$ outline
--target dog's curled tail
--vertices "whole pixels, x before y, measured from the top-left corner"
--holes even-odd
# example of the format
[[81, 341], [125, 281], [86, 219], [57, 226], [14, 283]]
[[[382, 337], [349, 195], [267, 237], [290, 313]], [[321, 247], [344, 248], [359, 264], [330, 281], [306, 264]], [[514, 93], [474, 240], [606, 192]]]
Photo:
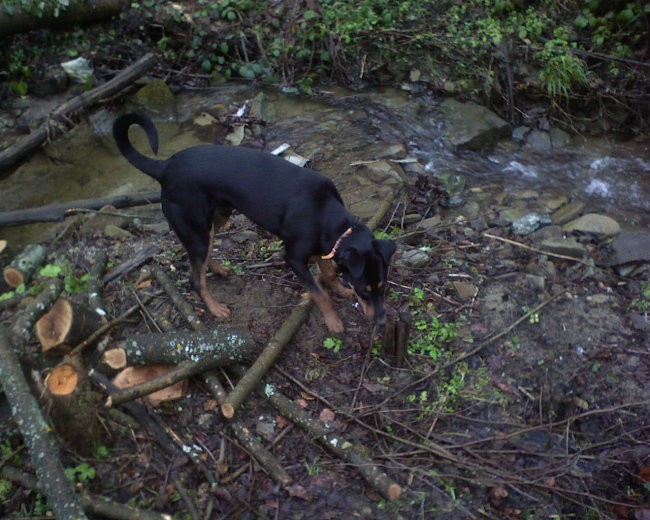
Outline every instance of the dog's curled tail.
[[126, 159], [134, 166], [138, 169], [157, 180], [160, 181], [161, 177], [166, 161], [152, 159], [144, 155], [136, 150], [131, 143], [128, 136], [128, 131], [131, 125], [136, 124], [143, 128], [147, 136], [152, 151], [156, 154], [158, 150], [158, 134], [153, 122], [148, 116], [138, 113], [127, 113], [117, 118], [113, 124], [113, 136], [119, 150]]

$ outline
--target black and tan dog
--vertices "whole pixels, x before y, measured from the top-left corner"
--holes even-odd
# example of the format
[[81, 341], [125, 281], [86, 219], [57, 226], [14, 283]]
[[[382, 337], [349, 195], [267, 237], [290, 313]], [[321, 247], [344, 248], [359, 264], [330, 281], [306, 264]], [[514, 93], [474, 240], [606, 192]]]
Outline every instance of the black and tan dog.
[[[331, 180], [311, 170], [297, 166], [271, 154], [246, 148], [212, 145], [190, 147], [165, 160], [156, 160], [139, 153], [129, 141], [128, 130], [134, 124], [143, 127], [153, 151], [157, 153], [158, 135], [153, 122], [142, 114], [131, 113], [121, 116], [113, 124], [113, 134], [118, 147], [129, 163], [160, 182], [162, 209], [170, 225], [188, 252], [191, 266], [191, 282], [215, 318], [226, 320], [230, 318], [230, 310], [214, 298], [208, 289], [205, 274], [207, 266], [216, 274], [225, 275], [229, 271], [210, 257], [213, 233], [225, 223], [233, 210], [239, 211], [261, 227], [275, 234], [284, 242], [287, 262], [307, 287], [322, 313], [330, 332], [343, 332], [343, 324], [326, 293], [309, 271], [308, 263], [313, 257], [317, 258], [322, 280], [337, 294], [348, 297], [356, 293], [366, 315], [378, 323], [385, 322], [384, 296], [389, 262], [397, 246], [392, 241], [374, 239], [370, 230], [346, 210], [340, 195]], [[352, 286], [353, 291], [343, 286], [337, 277], [332, 259], [343, 278]]]

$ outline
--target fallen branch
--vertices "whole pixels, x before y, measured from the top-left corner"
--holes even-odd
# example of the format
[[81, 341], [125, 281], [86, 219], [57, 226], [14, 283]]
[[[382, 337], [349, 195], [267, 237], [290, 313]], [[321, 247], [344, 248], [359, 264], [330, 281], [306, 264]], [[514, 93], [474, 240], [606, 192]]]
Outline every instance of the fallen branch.
[[[284, 416], [308, 432], [310, 438], [315, 439], [335, 455], [343, 460], [352, 464], [359, 471], [369, 484], [389, 500], [394, 500], [400, 497], [402, 491], [400, 486], [383, 472], [370, 458], [366, 456], [360, 448], [343, 438], [328, 425], [310, 416], [310, 414], [295, 403], [277, 391], [273, 385], [257, 385], [256, 390], [261, 397], [266, 399]], [[245, 369], [241, 369], [242, 374]]]
[[61, 123], [68, 122], [75, 113], [99, 102], [103, 99], [113, 95], [127, 86], [147, 71], [155, 63], [155, 54], [148, 53], [132, 65], [107, 82], [89, 91], [74, 97], [57, 108], [50, 115], [47, 122], [19, 142], [13, 144], [0, 153], [0, 171], [5, 170], [23, 158], [34, 149], [47, 141], [52, 135], [55, 126], [50, 124], [50, 121]]
[[83, 210], [98, 210], [107, 205], [122, 208], [160, 202], [160, 190], [144, 192], [140, 194], [122, 195], [100, 198], [79, 200], [55, 203], [41, 207], [10, 211], [0, 213], [0, 228], [39, 222], [50, 222], [61, 221], [67, 216]]
[[246, 372], [221, 405], [221, 411], [226, 418], [230, 419], [234, 416], [235, 412], [271, 368], [282, 350], [288, 343], [300, 327], [308, 319], [312, 306], [311, 299], [305, 299], [294, 309], [289, 317], [285, 320], [280, 329], [271, 340], [250, 368]]
[[41, 291], [24, 311], [14, 320], [14, 324], [12, 328], [12, 335], [15, 343], [27, 343], [31, 336], [35, 323], [41, 316], [45, 314], [58, 297], [62, 290], [63, 286], [62, 280], [58, 278], [54, 278], [49, 280]]
[[108, 284], [117, 280], [118, 280], [130, 272], [134, 270], [154, 256], [159, 250], [158, 246], [150, 245], [146, 245], [132, 257], [114, 267], [105, 274], [102, 280], [104, 284]]
[[[196, 364], [206, 364], [209, 369], [250, 360], [257, 349], [255, 343], [247, 330], [230, 326], [221, 326], [208, 332], [177, 332], [160, 334], [132, 335], [116, 344], [104, 353], [104, 362], [113, 369], [120, 369], [130, 365], [170, 364], [175, 365], [186, 362], [192, 362]], [[110, 360], [120, 360], [117, 364]]]
[[568, 260], [574, 262], [580, 263], [589, 267], [594, 267], [594, 265], [588, 261], [577, 258], [548, 251], [531, 246], [515, 241], [509, 239], [488, 233], [483, 233], [483, 237], [494, 239], [514, 246], [532, 251], [541, 254], [561, 259]]
[[47, 254], [46, 248], [39, 244], [29, 244], [19, 253], [3, 271], [3, 276], [5, 281], [11, 288], [15, 288], [23, 284], [27, 284], [33, 275], [37, 268], [41, 266], [45, 259]]
[[104, 272], [106, 268], [108, 256], [105, 250], [100, 250], [97, 254], [93, 265], [89, 273], [87, 285], [88, 295], [88, 306], [105, 319], [107, 312], [106, 312], [102, 296], [103, 282], [102, 280]]
[[59, 458], [59, 451], [55, 439], [42, 415], [36, 399], [31, 393], [20, 364], [14, 354], [4, 327], [0, 324], [0, 381], [11, 407], [13, 416], [27, 446], [40, 484], [48, 499], [56, 518], [74, 520], [87, 518], [80, 503], [80, 499], [74, 492], [67, 479]]
[[[81, 504], [86, 513], [97, 515], [116, 520], [172, 520], [171, 515], [143, 510], [137, 509], [103, 498], [97, 498], [85, 493], [81, 495]], [[30, 474], [12, 466], [6, 465], [0, 468], [0, 477], [18, 484], [24, 488], [43, 493], [43, 488], [38, 483], [35, 477]]]

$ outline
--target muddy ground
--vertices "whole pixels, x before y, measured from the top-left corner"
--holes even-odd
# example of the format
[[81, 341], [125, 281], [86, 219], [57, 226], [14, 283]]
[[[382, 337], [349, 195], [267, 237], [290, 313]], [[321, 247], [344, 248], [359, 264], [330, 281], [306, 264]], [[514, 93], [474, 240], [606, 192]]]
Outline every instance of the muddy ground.
[[[318, 312], [314, 309], [265, 379], [316, 418], [327, 419], [345, 440], [355, 443], [404, 490], [398, 501], [390, 502], [364, 480], [355, 467], [336, 458], [262, 399], [251, 397], [236, 417], [259, 436], [294, 480], [288, 487], [276, 483], [240, 446], [201, 379], [192, 379], [187, 396], [148, 410], [180, 446], [191, 446], [197, 456], [195, 463], [166, 454], [142, 427], [121, 425], [99, 405], [103, 428], [102, 449], [84, 457], [64, 442], [63, 463], [68, 468], [91, 466], [97, 474], [77, 484], [90, 492], [141, 508], [173, 513], [179, 518], [190, 518], [194, 506], [202, 518], [643, 518], [648, 514], [650, 453], [648, 421], [649, 347], [647, 331], [632, 326], [631, 306], [645, 275], [623, 279], [607, 268], [545, 255], [485, 236], [490, 234], [526, 243], [528, 239], [513, 235], [510, 226], [499, 226], [496, 206], [505, 202], [497, 186], [472, 186], [469, 197], [481, 205], [479, 217], [467, 218], [460, 209], [441, 208], [441, 189], [413, 174], [394, 194], [393, 203], [378, 227], [399, 242], [387, 294], [392, 320], [400, 313], [412, 321], [410, 354], [399, 365], [381, 349], [383, 330], [373, 330], [353, 301], [335, 299], [347, 331], [336, 338], [328, 333]], [[156, 294], [146, 311], [110, 331], [110, 340], [157, 330], [155, 322], [168, 318], [177, 329], [190, 328], [146, 272], [156, 265], [170, 276], [209, 328], [224, 326], [205, 314], [203, 305], [189, 287], [187, 258], [155, 206], [122, 211], [127, 217], [83, 216], [53, 243], [53, 251], [66, 255], [80, 276], [90, 268], [99, 249], [108, 251], [111, 266], [118, 266], [146, 246], [154, 245], [159, 249], [138, 268], [105, 287], [104, 297], [109, 317], [115, 317], [147, 294]], [[210, 278], [210, 289], [234, 310], [233, 326], [248, 328], [261, 348], [267, 343], [300, 300], [303, 289], [283, 263], [278, 241], [239, 215], [215, 238], [216, 256], [235, 271], [225, 279]], [[33, 515], [43, 500], [35, 493], [17, 486], [3, 500], [4, 515]], [[31, 468], [24, 450], [9, 458], [22, 442], [3, 428], [4, 462]], [[605, 251], [607, 240], [584, 236], [579, 238], [595, 258]], [[105, 226], [110, 219], [130, 236], [110, 237]], [[3, 309], [2, 320], [8, 326], [22, 307]], [[439, 218], [423, 227], [421, 220], [433, 211]], [[368, 206], [378, 209], [388, 194]], [[225, 387], [237, 378], [220, 376]], [[211, 488], [207, 474], [219, 483]]]
[[[199, 518], [229, 519], [396, 518], [611, 518], [642, 519], [650, 516], [650, 428], [649, 421], [650, 347], [646, 313], [640, 310], [647, 269], [625, 278], [599, 261], [605, 256], [609, 239], [587, 235], [578, 237], [589, 253], [584, 262], [545, 255], [519, 246], [532, 244], [533, 239], [516, 235], [498, 216], [503, 204], [536, 207], [540, 194], [505, 194], [503, 186], [468, 186], [468, 198], [480, 211], [443, 208], [441, 189], [411, 172], [384, 192], [376, 189], [387, 179], [357, 180], [355, 198], [345, 200], [365, 220], [387, 200], [393, 201], [378, 228], [399, 243], [387, 293], [392, 319], [400, 314], [411, 320], [410, 353], [399, 365], [382, 350], [383, 330], [374, 330], [353, 301], [335, 299], [347, 331], [336, 338], [328, 333], [318, 312], [314, 309], [266, 378], [313, 416], [328, 420], [343, 437], [356, 445], [404, 490], [399, 500], [388, 502], [353, 466], [336, 458], [261, 398], [250, 398], [236, 416], [278, 459], [294, 481], [285, 488], [272, 479], [239, 444], [202, 380], [191, 379], [187, 396], [148, 410], [177, 443], [178, 453], [170, 457], [141, 425], [126, 426], [101, 407], [105, 394], [95, 387], [103, 432], [102, 448], [87, 456], [63, 442], [62, 458], [65, 468], [95, 468], [94, 478], [75, 477], [79, 488], [139, 508], [171, 513], [180, 518]], [[169, 320], [177, 329], [191, 329], [148, 273], [154, 265], [167, 272], [209, 328], [224, 326], [205, 314], [201, 301], [190, 291], [186, 256], [157, 207], [125, 210], [113, 224], [130, 235], [108, 230], [99, 216], [81, 216], [50, 245], [51, 259], [65, 255], [80, 278], [92, 265], [98, 251], [107, 250], [111, 268], [119, 265], [147, 246], [155, 245], [158, 251], [125, 276], [104, 286], [104, 298], [109, 318], [114, 318], [148, 294], [156, 295], [146, 310], [111, 330], [108, 341], [157, 330], [155, 321]], [[283, 263], [280, 243], [239, 215], [216, 238], [216, 257], [231, 264], [234, 272], [226, 279], [209, 278], [210, 289], [234, 311], [232, 326], [249, 328], [261, 350], [298, 303], [304, 290]], [[34, 491], [15, 485], [0, 497], [2, 518], [45, 515], [44, 499]], [[11, 465], [34, 471], [5, 406], [2, 417], [0, 466]], [[342, 184], [349, 181], [334, 176], [336, 162], [375, 158], [365, 152], [336, 159], [350, 137], [342, 132], [312, 164]], [[24, 302], [3, 307], [0, 320], [9, 327], [24, 308]], [[193, 463], [183, 458], [183, 445], [198, 455]], [[236, 378], [231, 374], [219, 374], [226, 389]], [[366, 132], [366, 120], [351, 121], [359, 133]], [[514, 240], [516, 245], [487, 237], [485, 233]], [[313, 124], [313, 141], [318, 139], [318, 124]], [[422, 219], [440, 217], [422, 227]]]

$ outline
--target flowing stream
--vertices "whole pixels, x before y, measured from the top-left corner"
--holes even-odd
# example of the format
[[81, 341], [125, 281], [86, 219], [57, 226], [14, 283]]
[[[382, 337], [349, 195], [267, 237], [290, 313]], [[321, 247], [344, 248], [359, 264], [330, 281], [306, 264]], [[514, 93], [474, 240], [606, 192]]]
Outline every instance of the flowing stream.
[[[165, 157], [182, 148], [203, 142], [224, 142], [223, 125], [192, 125], [202, 113], [216, 109], [233, 111], [248, 100], [254, 100], [258, 116], [264, 120], [259, 145], [270, 149], [286, 141], [302, 156], [315, 158], [318, 168], [344, 184], [350, 161], [368, 159], [367, 147], [401, 143], [406, 145], [409, 157], [417, 159], [431, 174], [450, 173], [466, 176], [468, 185], [501, 184], [505, 191], [533, 189], [541, 193], [550, 188], [586, 203], [588, 210], [609, 213], [625, 227], [647, 227], [650, 223], [650, 139], [640, 139], [624, 143], [606, 139], [574, 138], [575, 144], [558, 150], [542, 152], [510, 144], [499, 145], [490, 153], [468, 152], [454, 153], [445, 145], [445, 126], [436, 100], [413, 96], [393, 88], [356, 93], [337, 88], [310, 98], [275, 91], [262, 94], [248, 86], [229, 84], [210, 90], [181, 94], [176, 97], [176, 111], [182, 124], [157, 122], [161, 137], [160, 157]], [[116, 151], [110, 136], [111, 113], [102, 110], [90, 116], [66, 136], [59, 137], [17, 169], [14, 174], [0, 182], [0, 211], [38, 206], [57, 201], [109, 196], [156, 188], [156, 183], [127, 164]], [[2, 235], [18, 243], [41, 239], [46, 226], [31, 225], [1, 231]], [[136, 144], [143, 152], [149, 148], [143, 139]]]

